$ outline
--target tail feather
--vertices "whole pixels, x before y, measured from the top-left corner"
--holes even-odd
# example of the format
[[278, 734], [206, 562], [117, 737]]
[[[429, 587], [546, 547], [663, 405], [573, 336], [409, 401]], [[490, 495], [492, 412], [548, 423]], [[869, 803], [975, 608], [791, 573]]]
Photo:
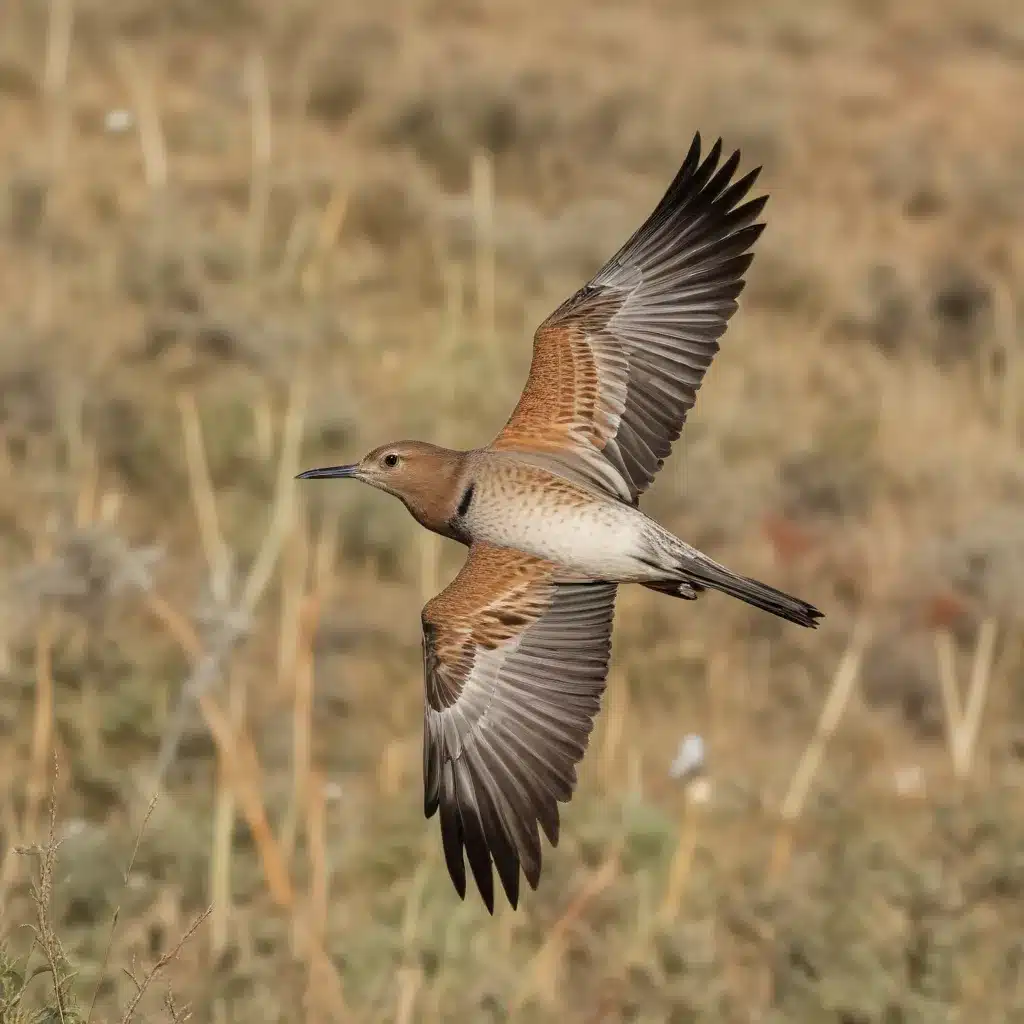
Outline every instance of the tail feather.
[[824, 614], [811, 604], [751, 578], [743, 577], [708, 559], [700, 561], [689, 559], [680, 567], [682, 579], [696, 591], [707, 587], [736, 598], [752, 606], [805, 627], [815, 628]]

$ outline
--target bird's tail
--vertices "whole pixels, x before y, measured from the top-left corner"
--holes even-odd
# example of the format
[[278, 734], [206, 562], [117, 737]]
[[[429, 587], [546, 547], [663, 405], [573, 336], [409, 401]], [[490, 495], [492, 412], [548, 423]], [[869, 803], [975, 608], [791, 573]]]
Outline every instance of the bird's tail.
[[692, 599], [703, 589], [710, 588], [736, 598], [752, 606], [805, 627], [815, 628], [823, 613], [809, 603], [753, 579], [741, 576], [710, 559], [688, 557], [679, 564], [681, 580], [677, 583], [658, 583], [648, 586], [661, 592]]

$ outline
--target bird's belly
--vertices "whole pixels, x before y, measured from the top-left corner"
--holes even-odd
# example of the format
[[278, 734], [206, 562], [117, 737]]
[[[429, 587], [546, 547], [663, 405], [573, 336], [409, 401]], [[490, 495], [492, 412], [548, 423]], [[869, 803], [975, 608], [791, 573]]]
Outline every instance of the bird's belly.
[[591, 578], [622, 582], [649, 580], [659, 575], [641, 556], [645, 550], [643, 542], [643, 516], [627, 506], [597, 503], [593, 505], [566, 509], [505, 505], [499, 510], [474, 510], [470, 525], [473, 539], [508, 547], [556, 562]]

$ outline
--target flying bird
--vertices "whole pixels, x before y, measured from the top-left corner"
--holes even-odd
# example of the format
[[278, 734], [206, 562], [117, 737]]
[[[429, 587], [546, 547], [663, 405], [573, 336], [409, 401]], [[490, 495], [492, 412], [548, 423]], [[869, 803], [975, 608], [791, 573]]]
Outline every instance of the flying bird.
[[703, 158], [698, 133], [672, 183], [650, 216], [593, 278], [557, 308], [536, 330], [527, 383], [509, 420], [489, 445], [462, 452], [418, 441], [401, 441], [376, 448], [355, 464], [309, 470], [299, 478], [353, 478], [399, 498], [422, 527], [468, 546], [468, 557], [454, 580], [422, 610], [425, 705], [423, 747], [425, 815], [438, 813], [446, 865], [459, 896], [465, 899], [468, 864], [484, 903], [493, 914], [495, 869], [510, 905], [518, 906], [521, 873], [535, 890], [541, 874], [541, 829], [553, 847], [559, 841], [559, 802], [569, 802], [605, 685], [617, 585], [635, 583], [687, 601], [714, 589], [801, 626], [814, 627], [822, 613], [806, 602], [722, 566], [642, 513], [638, 503], [676, 442], [740, 295], [767, 197], [747, 198], [761, 168], [736, 179], [739, 151], [723, 160], [720, 138]]

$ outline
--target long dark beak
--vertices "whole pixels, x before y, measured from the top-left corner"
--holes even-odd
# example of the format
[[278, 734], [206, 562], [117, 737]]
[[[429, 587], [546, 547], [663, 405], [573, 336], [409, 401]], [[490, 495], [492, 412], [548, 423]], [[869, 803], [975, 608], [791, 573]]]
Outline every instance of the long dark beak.
[[296, 479], [351, 478], [356, 476], [359, 468], [358, 464], [318, 468], [309, 470], [299, 474]]

